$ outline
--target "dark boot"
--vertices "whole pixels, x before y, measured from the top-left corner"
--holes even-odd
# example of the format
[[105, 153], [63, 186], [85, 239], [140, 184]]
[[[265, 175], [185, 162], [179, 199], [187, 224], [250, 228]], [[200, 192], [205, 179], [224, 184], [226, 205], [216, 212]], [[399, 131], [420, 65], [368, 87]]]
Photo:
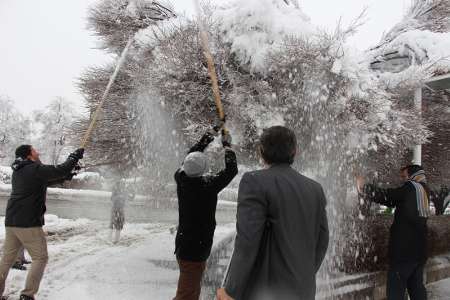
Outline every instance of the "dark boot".
[[28, 269], [25, 266], [19, 262], [15, 262], [13, 266], [10, 268], [24, 271]]
[[29, 296], [25, 295], [21, 295], [19, 299], [20, 300], [34, 300], [34, 297]]

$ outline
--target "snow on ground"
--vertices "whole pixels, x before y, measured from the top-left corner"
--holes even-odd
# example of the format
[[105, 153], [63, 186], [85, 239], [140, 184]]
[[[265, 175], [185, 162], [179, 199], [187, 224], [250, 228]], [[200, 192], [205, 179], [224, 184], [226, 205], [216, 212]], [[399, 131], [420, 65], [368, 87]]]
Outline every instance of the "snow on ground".
[[432, 300], [450, 300], [450, 277], [449, 279], [443, 280], [433, 283], [428, 286], [429, 295], [430, 295], [429, 299]]
[[[48, 233], [49, 263], [36, 299], [45, 300], [101, 300], [106, 299], [110, 300], [139, 299], [165, 300], [174, 298], [178, 276], [177, 264], [173, 252], [174, 247], [173, 243], [174, 237], [169, 231], [173, 225], [156, 223], [142, 224], [126, 224], [123, 232], [121, 241], [114, 246], [110, 241], [108, 224], [104, 222], [85, 219], [72, 220], [59, 218], [53, 215], [46, 215], [46, 224], [45, 229]], [[17, 299], [25, 280], [26, 272], [11, 270], [6, 286], [6, 293], [11, 294], [13, 300]], [[450, 279], [431, 284], [428, 288], [431, 300], [450, 300]], [[234, 224], [219, 225], [216, 231], [215, 242], [219, 241], [234, 230]], [[0, 243], [3, 243], [4, 235], [3, 225], [0, 229]], [[0, 222], [5, 220], [1, 217]]]
[[[173, 254], [174, 246], [174, 236], [170, 234], [170, 224], [126, 224], [122, 234], [122, 239], [116, 246], [110, 242], [108, 224], [103, 222], [84, 219], [72, 220], [62, 219], [52, 215], [47, 215], [45, 229], [48, 233], [49, 263], [37, 297], [41, 300], [63, 300], [140, 299], [168, 300], [174, 297], [178, 275], [175, 258]], [[12, 270], [7, 281], [7, 292], [17, 296], [22, 288], [27, 272]], [[215, 241], [218, 241], [234, 229], [234, 224], [218, 226]], [[0, 227], [0, 242], [4, 240], [4, 227]]]

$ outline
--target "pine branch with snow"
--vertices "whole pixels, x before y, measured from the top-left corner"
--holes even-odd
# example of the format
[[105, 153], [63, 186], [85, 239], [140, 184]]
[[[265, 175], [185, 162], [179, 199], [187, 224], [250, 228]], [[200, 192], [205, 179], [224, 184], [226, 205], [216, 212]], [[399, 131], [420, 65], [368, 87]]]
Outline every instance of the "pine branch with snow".
[[148, 0], [103, 0], [91, 8], [88, 16], [89, 28], [97, 34], [104, 43], [100, 46], [115, 53], [119, 53], [123, 49], [130, 38], [140, 30], [154, 25], [158, 22], [174, 16], [173, 9], [169, 4], [158, 1]]

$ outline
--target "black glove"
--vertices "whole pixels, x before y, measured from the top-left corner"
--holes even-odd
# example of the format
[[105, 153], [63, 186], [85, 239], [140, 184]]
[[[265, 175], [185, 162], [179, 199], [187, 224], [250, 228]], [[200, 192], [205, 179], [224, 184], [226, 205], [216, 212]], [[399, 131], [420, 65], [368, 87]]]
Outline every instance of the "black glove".
[[215, 136], [211, 130], [208, 130], [202, 137], [200, 141], [201, 144], [209, 145], [213, 140], [214, 142]]
[[220, 120], [216, 121], [216, 125], [213, 127], [214, 131], [216, 131], [218, 134], [219, 132], [223, 127], [224, 129], [225, 122], [225, 118], [222, 120]]
[[82, 159], [84, 154], [84, 148], [81, 148], [74, 151], [74, 152], [69, 155], [69, 159], [70, 158], [78, 162], [78, 160]]
[[230, 134], [224, 130], [222, 130], [222, 143], [223, 147], [231, 147], [232, 142], [232, 138]]
[[74, 171], [80, 171], [82, 168], [82, 166], [78, 163], [77, 163], [74, 168]]

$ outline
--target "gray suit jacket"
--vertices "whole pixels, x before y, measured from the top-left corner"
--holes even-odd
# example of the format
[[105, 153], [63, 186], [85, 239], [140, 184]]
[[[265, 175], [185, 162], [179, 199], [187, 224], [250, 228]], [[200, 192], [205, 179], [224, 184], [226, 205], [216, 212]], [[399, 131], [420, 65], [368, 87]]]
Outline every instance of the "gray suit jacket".
[[243, 177], [239, 188], [237, 218], [237, 233], [234, 251], [225, 280], [225, 289], [230, 296], [237, 300], [270, 299], [284, 300], [297, 299], [306, 300], [315, 298], [316, 286], [316, 274], [324, 258], [328, 245], [329, 237], [325, 195], [320, 184], [300, 174], [288, 165], [275, 165], [269, 169], [246, 173]]

